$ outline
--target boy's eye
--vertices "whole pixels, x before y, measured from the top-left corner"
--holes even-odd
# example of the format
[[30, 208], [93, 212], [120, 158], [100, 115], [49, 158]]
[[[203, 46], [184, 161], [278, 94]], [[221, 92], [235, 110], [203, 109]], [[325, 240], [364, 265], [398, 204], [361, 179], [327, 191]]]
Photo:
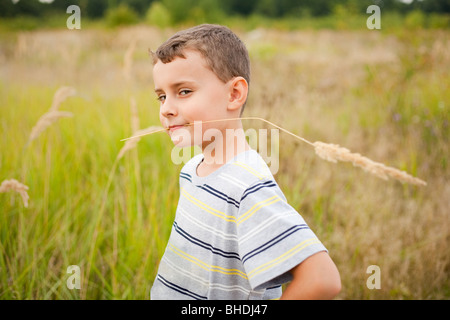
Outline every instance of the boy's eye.
[[179, 95], [183, 96], [188, 94], [192, 92], [191, 90], [187, 89], [182, 89], [184, 90], [180, 90]]
[[157, 98], [157, 100], [161, 101], [159, 102], [164, 102], [166, 98], [166, 96], [164, 95], [159, 95]]

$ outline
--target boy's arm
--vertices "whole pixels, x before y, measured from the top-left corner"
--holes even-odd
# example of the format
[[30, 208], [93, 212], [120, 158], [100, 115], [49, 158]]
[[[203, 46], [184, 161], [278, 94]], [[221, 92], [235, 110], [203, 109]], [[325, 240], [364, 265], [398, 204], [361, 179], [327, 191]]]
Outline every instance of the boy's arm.
[[317, 299], [332, 299], [340, 292], [341, 286], [340, 275], [334, 263], [326, 251], [321, 251], [309, 257], [290, 271], [293, 275], [293, 279], [281, 296], [281, 300]]

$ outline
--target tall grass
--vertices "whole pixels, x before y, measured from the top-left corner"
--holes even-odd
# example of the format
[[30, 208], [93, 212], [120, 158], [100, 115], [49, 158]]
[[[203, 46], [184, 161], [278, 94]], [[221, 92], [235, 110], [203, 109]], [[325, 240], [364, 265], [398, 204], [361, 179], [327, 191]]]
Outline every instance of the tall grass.
[[[145, 137], [118, 157], [124, 145], [120, 140], [159, 123], [157, 101], [152, 93], [151, 64], [147, 49], [153, 49], [172, 32], [139, 26], [112, 32], [83, 30], [76, 34], [69, 31], [39, 31], [1, 35], [0, 48], [2, 63], [0, 78], [0, 181], [14, 177], [28, 187], [29, 203], [26, 209], [16, 193], [0, 193], [0, 299], [146, 299], [169, 235], [178, 199], [178, 167], [170, 162], [172, 143], [164, 133]], [[288, 200], [303, 216], [326, 246], [340, 271], [343, 284], [341, 299], [368, 299], [449, 298], [450, 270], [448, 200], [450, 194], [448, 156], [449, 84], [448, 31], [395, 32], [347, 31], [288, 31], [260, 30], [240, 34], [250, 49], [253, 77], [249, 101], [244, 115], [266, 118], [312, 141], [334, 142], [424, 179], [428, 186], [418, 187], [380, 180], [350, 166], [328, 163], [317, 158], [311, 150], [288, 136], [280, 135], [280, 169], [276, 177]], [[60, 109], [72, 113], [73, 117], [54, 122], [26, 147], [32, 128], [52, 104], [54, 94], [63, 84], [75, 87], [78, 93], [61, 103]], [[368, 290], [366, 268], [373, 263], [381, 268], [381, 290]], [[78, 265], [82, 271], [82, 290], [67, 289], [69, 265]], [[261, 123], [250, 122], [245, 126], [259, 128]]]
[[[122, 146], [119, 140], [130, 133], [125, 131], [129, 126], [130, 113], [127, 107], [128, 99], [117, 97], [101, 102], [95, 96], [90, 103], [80, 98], [65, 102], [65, 107], [76, 114], [70, 123], [57, 123], [50, 127], [26, 149], [22, 149], [28, 137], [19, 123], [14, 122], [7, 110], [2, 110], [2, 119], [9, 119], [9, 129], [24, 133], [13, 135], [15, 141], [8, 140], [3, 145], [22, 150], [13, 158], [2, 153], [2, 163], [9, 162], [1, 168], [2, 177], [11, 174], [21, 175], [21, 165], [27, 168], [22, 177], [29, 185], [29, 208], [25, 208], [17, 200], [1, 194], [1, 284], [1, 298], [35, 299], [122, 298], [148, 298], [150, 281], [155, 275], [157, 259], [162, 255], [176, 204], [176, 188], [177, 174], [168, 169], [165, 158], [149, 151], [153, 149], [159, 150], [158, 154], [170, 157], [170, 150], [165, 146], [163, 136], [147, 144], [143, 142], [122, 159], [116, 158]], [[86, 273], [89, 260], [91, 264], [90, 282], [81, 288], [87, 291], [69, 290], [66, 286], [68, 265], [79, 265], [82, 271]], [[138, 158], [138, 153], [154, 154], [139, 163], [147, 169], [142, 171], [142, 176], [136, 174], [137, 164], [133, 159], [133, 151]], [[7, 89], [14, 106], [28, 110], [28, 103], [22, 105], [12, 98], [19, 95], [20, 89], [8, 85]], [[50, 100], [37, 106], [42, 112], [51, 102], [52, 93], [44, 88], [33, 89], [30, 85], [30, 91], [45, 90]], [[168, 179], [167, 185], [155, 185], [149, 181], [163, 181]], [[105, 120], [105, 114], [117, 114]], [[30, 117], [39, 118], [36, 111]], [[103, 127], [97, 123], [109, 123]]]

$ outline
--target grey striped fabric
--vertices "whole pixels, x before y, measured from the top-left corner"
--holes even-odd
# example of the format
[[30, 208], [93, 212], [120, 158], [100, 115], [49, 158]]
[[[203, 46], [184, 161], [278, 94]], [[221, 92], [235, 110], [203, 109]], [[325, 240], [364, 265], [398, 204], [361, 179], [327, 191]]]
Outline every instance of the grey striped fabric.
[[180, 197], [170, 237], [151, 291], [151, 299], [278, 299], [281, 295], [281, 285], [291, 279], [290, 270], [311, 255], [326, 249], [296, 210], [289, 205], [264, 161], [254, 149], [239, 154], [233, 159], [206, 177], [198, 177], [195, 170], [203, 158], [202, 154], [193, 157], [180, 171]]

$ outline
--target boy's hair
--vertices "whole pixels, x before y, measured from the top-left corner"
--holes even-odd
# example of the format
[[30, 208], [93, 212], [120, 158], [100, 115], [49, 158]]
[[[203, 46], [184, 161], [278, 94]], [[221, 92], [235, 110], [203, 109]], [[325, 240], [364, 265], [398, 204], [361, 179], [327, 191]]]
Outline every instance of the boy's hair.
[[[156, 52], [151, 52], [154, 65], [159, 60], [164, 63], [168, 63], [177, 57], [185, 58], [184, 51], [189, 49], [199, 51], [204, 58], [208, 66], [216, 75], [219, 79], [225, 83], [237, 76], [242, 76], [250, 85], [250, 61], [248, 52], [244, 43], [228, 28], [224, 26], [211, 24], [202, 24], [176, 33], [159, 47]], [[245, 103], [241, 111], [242, 114]]]

